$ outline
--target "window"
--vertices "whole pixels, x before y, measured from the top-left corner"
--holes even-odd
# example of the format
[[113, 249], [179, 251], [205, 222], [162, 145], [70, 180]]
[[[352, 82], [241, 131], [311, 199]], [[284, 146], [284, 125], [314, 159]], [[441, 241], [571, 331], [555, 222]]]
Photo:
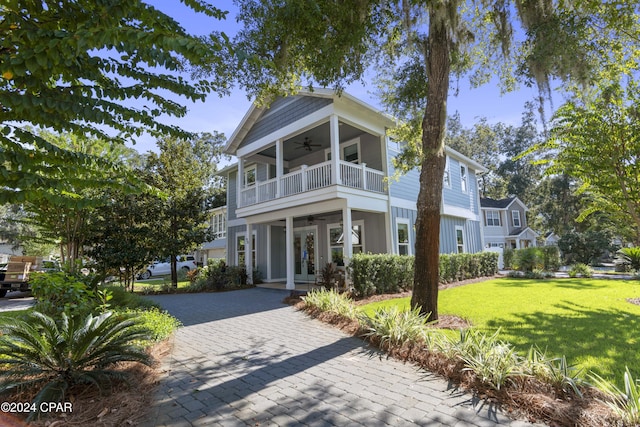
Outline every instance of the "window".
[[410, 248], [409, 237], [410, 239], [409, 230], [409, 224], [407, 220], [396, 219], [397, 224], [396, 231], [397, 231], [398, 253], [400, 255], [410, 255]]
[[245, 187], [249, 187], [255, 185], [256, 181], [256, 167], [255, 165], [248, 168], [244, 171], [244, 185]]
[[[344, 237], [342, 224], [331, 224], [328, 226], [329, 242], [329, 255], [331, 262], [338, 266], [344, 266], [344, 254], [343, 250], [344, 242]], [[352, 233], [351, 237], [352, 241], [352, 254], [360, 253], [364, 252], [363, 220], [352, 223]]]
[[461, 184], [461, 188], [462, 192], [466, 193], [468, 190], [468, 184], [467, 179], [468, 181], [467, 174], [467, 170], [466, 166], [461, 164], [460, 167]]
[[[245, 265], [246, 243], [246, 234], [242, 233], [237, 235], [237, 254], [236, 265], [241, 267]], [[256, 269], [256, 237], [254, 232], [252, 238], [252, 268]]]
[[456, 230], [456, 237], [457, 253], [463, 253], [465, 252], [464, 241], [464, 235], [463, 228], [457, 225]]
[[[340, 154], [341, 160], [357, 164], [359, 163], [360, 143], [360, 139], [356, 137], [356, 139], [340, 144]], [[331, 149], [329, 148], [325, 150], [325, 157], [326, 161], [331, 161]]]
[[513, 210], [515, 211], [512, 211], [513, 226], [516, 227], [521, 227], [520, 213], [521, 212]]
[[223, 211], [212, 215], [211, 220], [211, 226], [210, 224], [212, 234], [215, 239], [221, 239], [226, 238], [226, 213], [227, 212]]
[[491, 210], [492, 211], [486, 211], [486, 226], [500, 226], [500, 215], [499, 211], [495, 211]]
[[450, 169], [449, 158], [447, 155], [446, 160], [444, 173], [443, 180], [443, 185], [448, 188], [452, 187], [451, 186]]

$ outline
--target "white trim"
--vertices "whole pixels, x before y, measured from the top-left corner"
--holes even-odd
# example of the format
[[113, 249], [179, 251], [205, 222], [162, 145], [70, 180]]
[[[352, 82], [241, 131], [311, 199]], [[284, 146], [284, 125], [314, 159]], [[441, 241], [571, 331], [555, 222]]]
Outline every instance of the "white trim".
[[[240, 231], [235, 234], [235, 242], [234, 265], [241, 267], [239, 264], [238, 249], [238, 238], [242, 236], [245, 237], [245, 252], [247, 246], [246, 239], [247, 231]], [[256, 257], [257, 257], [257, 247], [258, 245], [257, 230], [253, 229], [252, 234], [255, 238], [255, 245], [252, 246], [252, 251], [255, 251], [255, 256], [251, 259], [255, 261], [256, 269], [258, 265]]]
[[449, 205], [445, 205], [444, 202], [442, 205], [441, 214], [444, 215], [457, 217], [476, 221], [480, 221], [480, 216], [469, 209], [457, 207]]
[[[331, 243], [330, 232], [331, 228], [343, 228], [343, 236], [344, 234], [344, 225], [345, 221], [343, 220], [342, 224], [340, 223], [333, 223], [327, 224], [326, 229], [326, 235], [327, 257], [328, 262], [333, 262], [331, 255]], [[363, 244], [357, 246], [362, 246], [362, 252], [366, 254], [365, 237], [365, 231], [364, 220], [356, 220], [351, 222], [351, 226], [360, 226], [362, 232], [360, 237]], [[345, 256], [344, 249], [343, 251], [343, 261]], [[353, 247], [353, 241], [352, 243], [352, 249]]]
[[[484, 222], [486, 227], [502, 227], [502, 223], [501, 218], [500, 211], [496, 209], [487, 209], [485, 210], [484, 211]], [[490, 212], [492, 215], [495, 214], [497, 215], [497, 220], [498, 224], [492, 223], [494, 224], [488, 224], [489, 220], [488, 216], [489, 216]], [[495, 218], [491, 217], [492, 222], [495, 222]]]
[[397, 217], [395, 221], [396, 221], [395, 228], [395, 244], [394, 253], [399, 255], [400, 253], [399, 249], [400, 247], [398, 228], [399, 225], [407, 225], [408, 241], [406, 244], [408, 247], [407, 255], [413, 255], [412, 236], [411, 231], [412, 227], [410, 219], [406, 218]]
[[292, 137], [327, 121], [330, 115], [334, 113], [334, 105], [330, 104], [284, 127], [279, 128], [273, 132], [251, 143], [237, 149], [233, 154], [239, 157], [247, 157], [252, 154], [256, 153], [273, 144], [273, 142], [281, 138], [286, 140]]
[[416, 211], [417, 211], [417, 205], [416, 201], [413, 201], [396, 197], [390, 197], [390, 204], [392, 208], [394, 207], [411, 210]]
[[[520, 211], [516, 210], [512, 210], [511, 213], [512, 219], [512, 223], [513, 227], [522, 227], [522, 220], [520, 215]], [[518, 225], [515, 224], [516, 220], [516, 215], [514, 214], [517, 214], [517, 217]]]
[[[470, 190], [469, 175], [469, 171], [468, 167], [465, 163], [459, 162], [460, 170], [460, 181], [461, 185], [460, 189], [463, 194], [468, 194]], [[463, 172], [463, 168], [464, 170], [464, 175]]]
[[[451, 184], [452, 180], [451, 178], [450, 161], [450, 157], [446, 155], [445, 166], [445, 171], [444, 169], [445, 174], [443, 174], [443, 183], [444, 188], [451, 189], [452, 185]], [[444, 176], [447, 176], [447, 181], [444, 181]]]

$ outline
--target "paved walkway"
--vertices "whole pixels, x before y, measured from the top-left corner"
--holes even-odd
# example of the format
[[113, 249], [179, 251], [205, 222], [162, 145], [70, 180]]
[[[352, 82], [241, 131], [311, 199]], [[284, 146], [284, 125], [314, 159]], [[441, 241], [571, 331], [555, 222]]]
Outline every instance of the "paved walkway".
[[172, 354], [166, 360], [167, 375], [163, 380], [148, 419], [142, 426], [341, 426], [491, 426], [495, 425], [526, 426], [525, 422], [511, 420], [496, 410], [495, 406], [480, 401], [451, 387], [447, 382], [412, 366], [383, 356], [367, 347], [363, 341], [346, 335], [337, 329], [309, 317], [282, 303], [287, 291], [257, 288], [248, 290], [220, 293], [163, 295], [151, 297], [184, 323], [177, 333]]

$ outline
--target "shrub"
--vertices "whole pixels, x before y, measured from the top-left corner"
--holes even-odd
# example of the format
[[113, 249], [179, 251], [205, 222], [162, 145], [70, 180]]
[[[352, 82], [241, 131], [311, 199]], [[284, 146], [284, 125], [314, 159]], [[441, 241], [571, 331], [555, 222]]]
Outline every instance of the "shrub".
[[[65, 400], [65, 396], [70, 387], [76, 384], [91, 384], [102, 390], [103, 386], [112, 380], [123, 378], [122, 372], [110, 369], [117, 363], [127, 361], [138, 362], [148, 365], [152, 362], [150, 357], [142, 347], [132, 344], [136, 341], [149, 339], [149, 331], [140, 327], [140, 323], [130, 315], [108, 312], [95, 317], [90, 314], [85, 317], [70, 318], [63, 312], [59, 326], [50, 316], [34, 311], [23, 321], [12, 320], [10, 324], [2, 325], [3, 335], [0, 335], [0, 352], [4, 368], [0, 372], [0, 393], [8, 390], [34, 386], [40, 389], [32, 402], [38, 410], [42, 402], [57, 402]], [[29, 419], [39, 416], [39, 412], [32, 412]]]
[[326, 290], [325, 288], [320, 290], [313, 290], [303, 297], [305, 303], [322, 311], [337, 314], [352, 319], [357, 319], [359, 311], [349, 296], [334, 289]]
[[57, 319], [62, 313], [66, 313], [71, 316], [90, 313], [97, 305], [95, 293], [82, 282], [70, 274], [63, 272], [56, 272], [54, 273], [35, 273], [31, 276], [30, 281], [32, 293], [36, 300], [35, 310]]
[[582, 263], [578, 263], [571, 266], [568, 272], [568, 275], [572, 278], [579, 276], [583, 277], [588, 278], [592, 277], [592, 272], [591, 268], [587, 265]]
[[640, 383], [639, 379], [634, 379], [627, 366], [624, 375], [624, 390], [619, 389], [616, 385], [604, 379], [596, 374], [591, 374], [595, 385], [609, 397], [608, 406], [622, 418], [626, 425], [636, 425], [640, 424]]
[[531, 272], [534, 270], [538, 270], [543, 268], [543, 261], [542, 254], [540, 249], [536, 247], [531, 247], [515, 250], [514, 261], [514, 268], [520, 271], [527, 272]]
[[636, 271], [640, 271], [640, 247], [633, 247], [629, 248], [624, 248], [620, 249], [617, 253], [618, 259], [622, 261], [625, 264], [629, 265], [631, 269]]
[[[144, 298], [137, 294], [126, 290], [123, 286], [110, 285], [103, 288], [105, 290], [109, 291], [111, 295], [110, 303], [112, 308], [131, 309], [144, 309], [159, 308], [159, 305], [148, 299]], [[151, 289], [155, 289], [152, 286]]]
[[136, 319], [140, 323], [142, 327], [148, 330], [148, 337], [143, 340], [135, 343], [143, 346], [147, 346], [155, 342], [161, 341], [169, 337], [179, 327], [183, 324], [176, 318], [172, 316], [167, 312], [154, 307], [150, 309], [131, 309], [123, 311], [124, 314]]
[[384, 349], [393, 346], [401, 346], [406, 343], [412, 342], [416, 343], [426, 341], [426, 327], [428, 316], [420, 313], [420, 308], [416, 308], [412, 310], [402, 310], [395, 306], [378, 309], [371, 317], [367, 316], [363, 317], [363, 322], [369, 331], [364, 335], [370, 338], [375, 337], [380, 338], [380, 347]]
[[334, 263], [327, 263], [322, 269], [320, 273], [320, 285], [326, 289], [343, 288], [344, 286], [344, 275], [342, 271], [338, 269]]
[[499, 330], [491, 336], [474, 329], [468, 330], [460, 330], [460, 336], [458, 341], [454, 341], [444, 336], [439, 345], [442, 352], [450, 357], [456, 357], [463, 361], [466, 370], [472, 371], [483, 382], [499, 391], [508, 379], [520, 373], [520, 358], [514, 348], [508, 343], [497, 340]]
[[510, 248], [505, 248], [503, 252], [503, 259], [504, 269], [509, 270], [513, 269], [513, 263], [515, 255], [515, 250]]
[[[414, 267], [414, 257], [397, 255], [355, 254], [348, 267], [349, 272], [352, 279], [355, 293], [359, 296], [369, 296], [375, 294], [394, 293], [411, 289], [413, 285]], [[498, 270], [498, 254], [494, 252], [484, 252], [473, 254], [440, 254], [439, 269], [440, 283], [446, 283], [478, 277], [494, 275]]]
[[559, 250], [557, 246], [544, 246], [538, 248], [541, 252], [543, 267], [544, 271], [557, 271], [561, 265], [560, 254]]

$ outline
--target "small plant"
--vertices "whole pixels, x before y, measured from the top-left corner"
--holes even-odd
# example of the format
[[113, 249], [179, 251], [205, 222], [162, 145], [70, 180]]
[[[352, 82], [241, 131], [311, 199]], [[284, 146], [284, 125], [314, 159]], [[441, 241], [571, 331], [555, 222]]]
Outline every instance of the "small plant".
[[327, 289], [339, 288], [344, 284], [344, 280], [341, 272], [334, 263], [327, 263], [322, 269], [320, 275], [320, 285]]
[[617, 255], [619, 260], [625, 264], [629, 265], [631, 269], [635, 270], [636, 272], [640, 271], [640, 247], [632, 247], [628, 248], [623, 248], [617, 251]]
[[546, 361], [546, 368], [541, 377], [551, 384], [557, 389], [561, 390], [565, 393], [569, 393], [571, 390], [576, 396], [583, 397], [579, 387], [586, 385], [585, 381], [581, 378], [582, 370], [568, 364], [565, 356], [558, 358], [550, 359]]
[[586, 278], [591, 278], [592, 276], [592, 272], [591, 268], [587, 265], [582, 263], [577, 263], [573, 265], [572, 265], [568, 272], [569, 277], [574, 278], [580, 276]]
[[[33, 402], [38, 409], [42, 402], [56, 402], [63, 401], [70, 387], [77, 384], [91, 384], [102, 390], [104, 385], [115, 379], [123, 379], [123, 372], [111, 369], [118, 362], [131, 361], [150, 365], [152, 360], [142, 347], [132, 344], [136, 341], [150, 339], [149, 331], [141, 327], [139, 322], [130, 315], [107, 312], [95, 317], [90, 314], [85, 317], [69, 318], [63, 311], [59, 325], [53, 318], [34, 310], [25, 321], [13, 321], [2, 326], [3, 333], [0, 337], [0, 351], [3, 367], [0, 371], [0, 393], [13, 389], [21, 389], [25, 387], [37, 387], [39, 390]], [[39, 416], [39, 412], [32, 412], [29, 419]]]
[[460, 337], [457, 342], [446, 339], [439, 342], [443, 352], [451, 357], [457, 357], [464, 362], [465, 366], [464, 370], [472, 371], [484, 383], [499, 391], [509, 378], [520, 373], [520, 358], [514, 348], [509, 344], [498, 340], [499, 329], [492, 336], [474, 329], [460, 330]]
[[303, 299], [305, 303], [322, 311], [333, 313], [352, 319], [356, 319], [359, 313], [357, 308], [349, 296], [334, 289], [328, 290], [321, 289], [323, 290], [313, 290], [306, 295]]
[[370, 317], [364, 317], [363, 322], [367, 327], [368, 331], [365, 336], [370, 337], [377, 336], [380, 340], [380, 347], [384, 349], [393, 346], [400, 346], [409, 342], [416, 342], [427, 341], [426, 327], [428, 316], [420, 313], [420, 308], [416, 308], [412, 310], [401, 310], [396, 306], [391, 307], [378, 310]]
[[610, 400], [606, 402], [609, 407], [622, 418], [626, 425], [636, 425], [640, 424], [640, 379], [634, 379], [627, 366], [624, 375], [624, 390], [620, 390], [617, 386], [596, 374], [591, 374], [594, 385], [606, 394]]
[[58, 318], [61, 313], [66, 313], [71, 316], [90, 313], [99, 302], [95, 299], [95, 293], [84, 283], [68, 273], [62, 272], [56, 272], [54, 273], [38, 273], [33, 275], [30, 280], [33, 295], [37, 301], [35, 306], [35, 310], [53, 317]]

